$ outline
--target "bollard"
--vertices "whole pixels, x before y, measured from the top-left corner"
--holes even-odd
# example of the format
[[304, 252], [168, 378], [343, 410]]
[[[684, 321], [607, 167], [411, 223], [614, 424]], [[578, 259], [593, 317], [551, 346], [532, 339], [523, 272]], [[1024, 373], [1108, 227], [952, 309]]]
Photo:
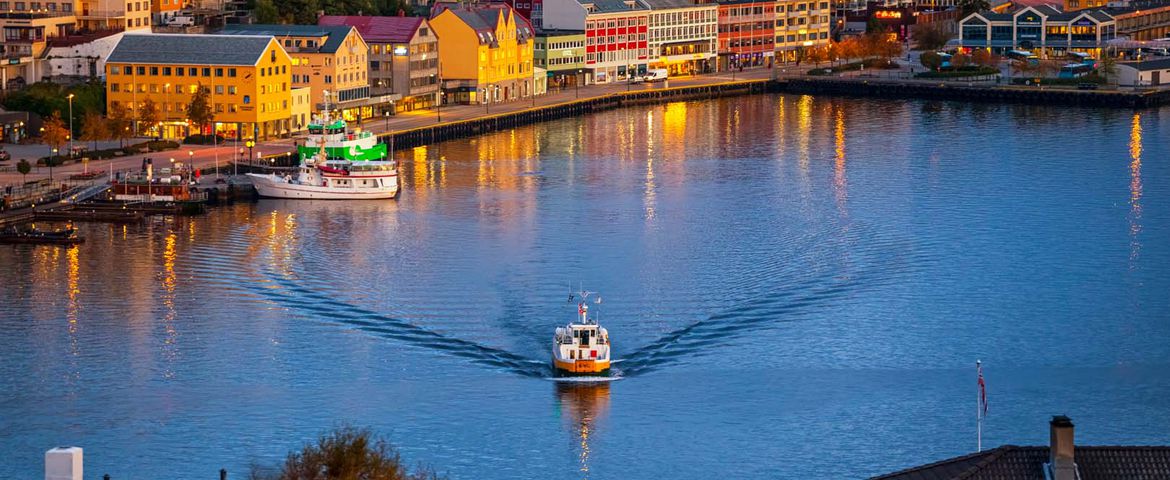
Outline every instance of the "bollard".
[[219, 472], [219, 476], [220, 480], [226, 480], [227, 478], [227, 473], [226, 469], [221, 469]]

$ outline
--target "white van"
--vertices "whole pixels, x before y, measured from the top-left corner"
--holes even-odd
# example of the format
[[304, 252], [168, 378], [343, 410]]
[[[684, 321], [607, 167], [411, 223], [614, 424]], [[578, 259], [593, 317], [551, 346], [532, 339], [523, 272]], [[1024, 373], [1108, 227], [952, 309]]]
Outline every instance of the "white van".
[[193, 26], [195, 22], [193, 17], [187, 16], [175, 16], [168, 20], [167, 23], [168, 26], [176, 27], [180, 27]]
[[651, 69], [644, 75], [641, 80], [645, 82], [652, 82], [663, 81], [667, 80], [668, 75], [668, 71], [665, 69]]

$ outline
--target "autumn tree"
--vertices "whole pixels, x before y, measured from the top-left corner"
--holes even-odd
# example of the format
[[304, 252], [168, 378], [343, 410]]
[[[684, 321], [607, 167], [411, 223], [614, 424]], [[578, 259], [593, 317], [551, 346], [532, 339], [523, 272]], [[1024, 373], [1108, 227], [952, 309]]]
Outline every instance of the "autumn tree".
[[984, 67], [992, 67], [998, 65], [999, 59], [988, 50], [980, 48], [971, 53], [971, 61], [976, 65]]
[[196, 91], [186, 109], [187, 116], [194, 126], [198, 127], [199, 132], [202, 133], [205, 126], [214, 121], [214, 113], [209, 102], [209, 90], [205, 89], [200, 84]]
[[54, 112], [49, 118], [44, 121], [41, 138], [43, 143], [53, 149], [59, 151], [60, 147], [68, 140], [69, 136], [68, 129], [60, 117], [58, 112]]
[[27, 174], [31, 172], [32, 166], [27, 159], [21, 159], [16, 166], [17, 170], [22, 176], [22, 182], [25, 182]]
[[923, 66], [932, 71], [937, 70], [942, 67], [942, 56], [937, 53], [932, 51], [921, 53], [920, 58], [920, 62]]
[[937, 50], [943, 48], [952, 37], [937, 21], [913, 28], [913, 37], [915, 41], [915, 48], [919, 50]]
[[107, 130], [110, 134], [109, 138], [115, 139], [119, 140], [120, 147], [125, 147], [125, 140], [129, 139], [132, 135], [131, 126], [132, 119], [130, 114], [124, 104], [118, 103], [114, 103], [111, 108], [107, 117]]
[[157, 105], [153, 100], [148, 98], [142, 104], [138, 111], [138, 117], [137, 119], [140, 125], [145, 125], [148, 129], [152, 129], [156, 128], [161, 120], [161, 114]]
[[969, 55], [961, 53], [957, 53], [952, 56], [951, 60], [951, 64], [955, 69], [960, 68], [968, 66], [972, 63], [972, 57]]
[[958, 5], [957, 5], [960, 11], [960, 19], [964, 18], [971, 14], [990, 10], [990, 4], [988, 0], [959, 0]]
[[254, 469], [252, 478], [270, 478], [285, 480], [364, 479], [369, 480], [430, 480], [440, 478], [433, 472], [426, 469], [419, 469], [413, 472], [405, 465], [396, 449], [383, 440], [374, 436], [369, 430], [344, 427], [321, 437], [314, 443], [305, 445], [300, 451], [289, 454], [277, 475], [266, 475]]
[[89, 112], [84, 116], [81, 134], [79, 138], [84, 141], [92, 141], [94, 144], [94, 150], [98, 149], [97, 141], [109, 139], [111, 135], [110, 128], [110, 123], [97, 112]]

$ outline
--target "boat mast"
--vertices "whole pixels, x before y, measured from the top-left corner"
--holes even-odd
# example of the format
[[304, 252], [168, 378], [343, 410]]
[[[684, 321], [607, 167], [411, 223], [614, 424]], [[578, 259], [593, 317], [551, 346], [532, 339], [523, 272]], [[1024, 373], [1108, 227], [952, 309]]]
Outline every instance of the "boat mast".
[[323, 164], [327, 161], [325, 145], [329, 134], [327, 130], [330, 123], [330, 108], [329, 106], [330, 94], [329, 90], [323, 90], [324, 102], [324, 115], [322, 123], [322, 134], [321, 139], [319, 142], [319, 151], [318, 164]]

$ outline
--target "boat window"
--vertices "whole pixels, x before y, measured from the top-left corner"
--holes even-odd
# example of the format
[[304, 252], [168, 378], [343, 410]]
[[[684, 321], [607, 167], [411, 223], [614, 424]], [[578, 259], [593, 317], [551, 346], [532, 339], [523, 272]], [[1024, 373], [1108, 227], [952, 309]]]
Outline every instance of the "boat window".
[[570, 350], [570, 359], [575, 359], [575, 350]]

